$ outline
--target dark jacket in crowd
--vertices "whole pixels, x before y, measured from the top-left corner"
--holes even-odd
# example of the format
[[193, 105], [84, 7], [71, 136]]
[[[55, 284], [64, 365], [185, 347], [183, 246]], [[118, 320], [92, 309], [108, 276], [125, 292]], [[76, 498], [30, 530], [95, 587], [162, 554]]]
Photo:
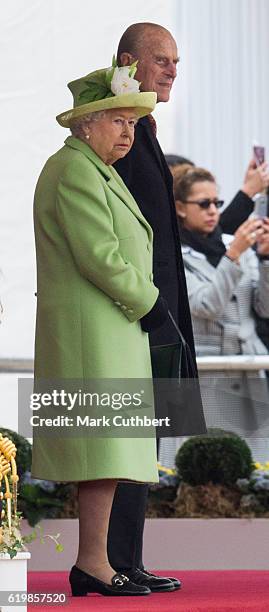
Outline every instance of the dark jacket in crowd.
[[253, 212], [254, 204], [253, 200], [246, 194], [243, 191], [239, 190], [229, 205], [225, 209], [222, 213], [220, 219], [220, 223], [223, 233], [234, 234], [235, 232], [242, 223], [247, 220], [250, 214]]

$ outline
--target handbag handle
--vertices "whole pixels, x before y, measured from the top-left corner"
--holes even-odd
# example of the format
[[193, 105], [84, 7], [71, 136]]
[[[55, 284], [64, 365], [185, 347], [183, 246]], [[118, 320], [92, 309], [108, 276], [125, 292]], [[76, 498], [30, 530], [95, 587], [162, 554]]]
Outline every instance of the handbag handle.
[[179, 336], [183, 346], [184, 346], [185, 349], [187, 343], [182, 333], [173, 316], [169, 309], [168, 312], [168, 316], [170, 319], [173, 325], [178, 333]]
[[185, 360], [185, 372], [184, 374], [185, 378], [198, 378], [197, 368], [196, 368], [190, 348], [183, 335], [172, 315], [170, 311], [168, 309], [168, 315], [173, 325], [177, 331], [181, 340], [183, 349], [183, 353]]

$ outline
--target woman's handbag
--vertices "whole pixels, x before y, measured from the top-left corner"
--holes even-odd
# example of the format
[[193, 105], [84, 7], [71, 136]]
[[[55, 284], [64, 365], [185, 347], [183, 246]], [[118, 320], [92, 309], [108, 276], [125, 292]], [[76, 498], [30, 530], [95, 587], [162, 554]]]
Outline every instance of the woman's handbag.
[[206, 427], [204, 418], [197, 371], [192, 356], [190, 349], [182, 333], [169, 310], [168, 315], [178, 334], [178, 343], [151, 347], [151, 357], [154, 388], [155, 408], [156, 417], [159, 419], [169, 418], [169, 426], [163, 425], [157, 428], [157, 437], [184, 436], [206, 433]]
[[190, 349], [182, 333], [172, 315], [170, 311], [168, 311], [168, 316], [170, 319], [178, 334], [179, 339], [178, 343], [165, 345], [154, 346], [150, 347], [153, 378], [174, 378], [180, 380], [183, 378], [196, 378], [197, 374]]

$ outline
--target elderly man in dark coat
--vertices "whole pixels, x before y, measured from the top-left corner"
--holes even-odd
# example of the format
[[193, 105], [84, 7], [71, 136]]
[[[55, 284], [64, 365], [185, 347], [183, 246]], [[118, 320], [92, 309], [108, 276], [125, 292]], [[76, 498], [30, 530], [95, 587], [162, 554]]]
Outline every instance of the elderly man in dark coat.
[[[193, 376], [197, 375], [192, 327], [174, 202], [172, 177], [156, 136], [156, 123], [150, 115], [141, 119], [137, 125], [134, 145], [126, 157], [116, 163], [115, 167], [137, 202], [143, 214], [154, 231], [153, 260], [154, 282], [159, 289], [191, 350], [194, 365]], [[142, 561], [143, 532], [148, 489], [147, 485], [121, 483], [117, 487], [112, 508], [108, 541], [108, 552], [111, 565], [117, 570], [123, 571], [134, 582], [148, 586], [153, 591], [170, 591], [180, 587], [180, 582], [175, 579], [156, 576], [146, 571]], [[133, 61], [138, 60], [138, 66], [136, 77], [141, 83], [140, 90], [157, 92], [157, 102], [167, 102], [177, 73], [178, 55], [176, 42], [168, 30], [159, 25], [150, 23], [138, 23], [130, 26], [123, 35], [119, 43], [117, 58], [118, 65], [130, 65]], [[151, 346], [178, 343], [178, 334], [168, 318], [165, 324], [150, 333]], [[203, 433], [206, 429], [201, 402], [197, 401], [194, 410], [194, 417], [191, 434]], [[236, 221], [236, 202], [234, 202], [229, 213], [231, 223]], [[241, 200], [238, 226], [243, 221], [242, 212], [245, 204]], [[247, 205], [246, 216], [250, 213]], [[156, 320], [151, 323], [156, 327]], [[183, 371], [182, 377], [188, 373]]]
[[[156, 137], [155, 125], [152, 117], [148, 116], [137, 124], [133, 149], [121, 163], [116, 163], [115, 167], [136, 200], [141, 210], [153, 229], [154, 234], [153, 255], [154, 281], [180, 328], [192, 352], [194, 365], [195, 361], [194, 344], [184, 271], [181, 254], [174, 202], [172, 177]], [[142, 547], [145, 513], [148, 490], [147, 486], [121, 483], [117, 489], [111, 515], [108, 543], [108, 553], [112, 567], [122, 569], [134, 582], [147, 585], [153, 591], [169, 591], [180, 587], [179, 581], [151, 575], [144, 569], [142, 559]], [[164, 28], [155, 24], [141, 23], [130, 26], [123, 35], [119, 44], [117, 59], [119, 65], [128, 65], [130, 60], [134, 61], [138, 59], [137, 79], [141, 82], [141, 91], [155, 91], [159, 102], [167, 102], [177, 72], [178, 54], [176, 44], [171, 34]], [[166, 322], [150, 334], [151, 346], [178, 343], [178, 334], [168, 318]], [[201, 402], [196, 408], [195, 428], [191, 433], [201, 433], [206, 431]], [[196, 365], [193, 375], [197, 375]]]

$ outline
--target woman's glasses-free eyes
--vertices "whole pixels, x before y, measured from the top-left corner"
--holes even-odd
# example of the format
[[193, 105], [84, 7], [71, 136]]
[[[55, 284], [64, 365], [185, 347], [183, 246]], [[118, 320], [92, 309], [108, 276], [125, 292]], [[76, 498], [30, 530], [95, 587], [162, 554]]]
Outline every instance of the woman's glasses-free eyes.
[[192, 204], [196, 204], [197, 205], [202, 209], [208, 209], [212, 203], [218, 208], [222, 207], [224, 203], [224, 200], [210, 199], [203, 199], [205, 200], [195, 201], [185, 201], [184, 203]]

